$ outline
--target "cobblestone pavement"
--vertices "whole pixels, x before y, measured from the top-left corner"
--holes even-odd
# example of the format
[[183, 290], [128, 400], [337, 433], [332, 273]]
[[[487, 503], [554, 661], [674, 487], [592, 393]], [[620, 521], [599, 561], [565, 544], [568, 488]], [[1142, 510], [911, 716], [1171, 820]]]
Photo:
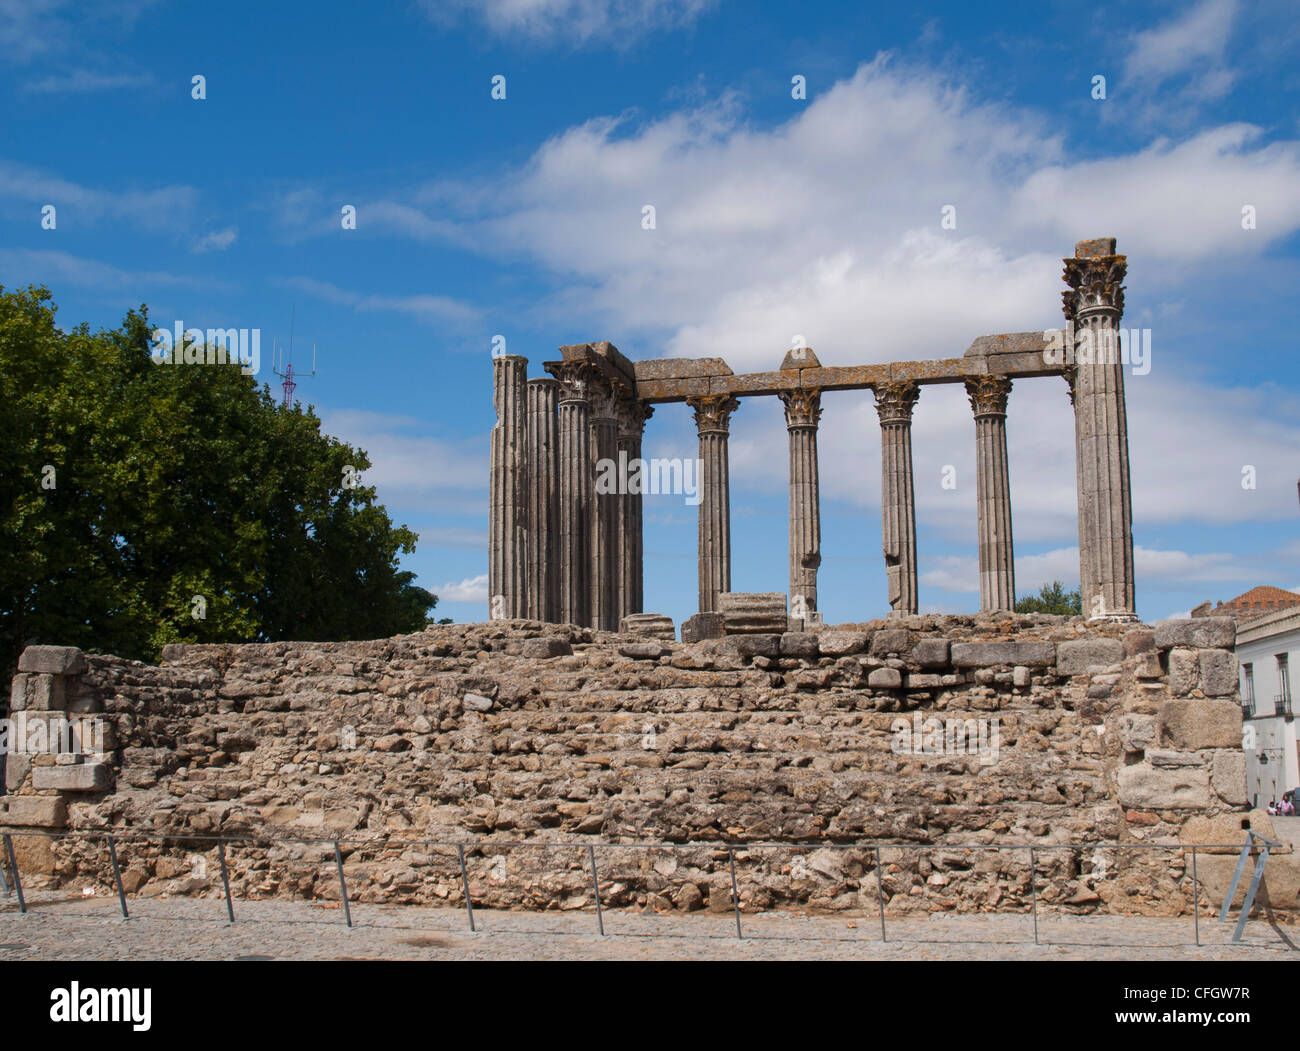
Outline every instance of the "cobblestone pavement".
[[888, 942], [882, 942], [878, 914], [853, 917], [776, 912], [741, 916], [745, 940], [738, 940], [732, 913], [655, 914], [609, 909], [603, 914], [607, 937], [599, 937], [595, 912], [511, 912], [474, 910], [478, 933], [470, 933], [464, 909], [353, 904], [350, 930], [338, 904], [275, 901], [235, 902], [237, 923], [229, 925], [221, 898], [129, 900], [130, 920], [122, 920], [114, 898], [70, 898], [65, 893], [31, 895], [27, 915], [20, 915], [12, 898], [0, 899], [0, 960], [277, 959], [547, 959], [707, 959], [1000, 960], [1004, 959], [1193, 960], [1294, 960], [1300, 957], [1300, 929], [1251, 920], [1242, 945], [1230, 945], [1232, 925], [1202, 915], [1198, 948], [1191, 918], [1039, 916], [1040, 945], [1033, 945], [1033, 918], [1028, 913], [888, 920]]

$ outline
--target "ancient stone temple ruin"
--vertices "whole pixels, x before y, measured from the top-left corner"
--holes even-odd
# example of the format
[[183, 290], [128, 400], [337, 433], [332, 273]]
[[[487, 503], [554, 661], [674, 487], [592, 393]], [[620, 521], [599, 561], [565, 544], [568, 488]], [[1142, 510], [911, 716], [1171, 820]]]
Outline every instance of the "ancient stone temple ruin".
[[1011, 610], [1015, 600], [1011, 499], [1006, 433], [1007, 400], [1016, 377], [1064, 376], [1074, 410], [1081, 594], [1089, 618], [1125, 621], [1135, 619], [1131, 506], [1124, 384], [1118, 337], [1126, 263], [1112, 237], [1080, 242], [1065, 263], [1064, 330], [981, 336], [958, 358], [827, 368], [807, 346], [789, 351], [777, 371], [736, 375], [721, 358], [630, 361], [607, 341], [561, 347], [561, 360], [543, 363], [551, 378], [527, 379], [527, 358], [511, 355], [494, 358], [494, 399], [497, 421], [491, 436], [490, 584], [492, 618], [526, 618], [617, 631], [624, 616], [643, 612], [642, 495], [631, 491], [599, 492], [594, 482], [601, 463], [639, 460], [644, 430], [657, 405], [685, 402], [695, 412], [702, 476], [698, 519], [699, 611], [717, 612], [730, 589], [729, 422], [744, 398], [775, 394], [783, 402], [789, 438], [789, 601], [793, 616], [817, 623], [817, 575], [820, 559], [817, 433], [825, 391], [871, 389], [882, 429], [882, 543], [892, 617], [918, 613], [918, 575], [910, 425], [923, 385], [962, 382], [970, 398], [975, 424], [978, 541], [981, 611]]

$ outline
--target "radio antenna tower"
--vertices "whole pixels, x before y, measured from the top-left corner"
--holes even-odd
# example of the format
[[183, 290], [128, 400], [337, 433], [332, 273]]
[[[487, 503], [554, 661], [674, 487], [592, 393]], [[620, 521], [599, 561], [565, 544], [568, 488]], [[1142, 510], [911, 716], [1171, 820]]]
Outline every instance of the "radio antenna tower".
[[[290, 409], [293, 404], [293, 394], [297, 385], [294, 378], [292, 355], [293, 351], [294, 324], [296, 315], [296, 304], [291, 310], [291, 330], [288, 363], [284, 362], [284, 348], [279, 348], [279, 358], [273, 368], [274, 374], [282, 378], [283, 400], [283, 408]], [[313, 343], [313, 366], [308, 378], [313, 377], [316, 372], [316, 345]], [[273, 361], [276, 361], [276, 344], [273, 340]]]

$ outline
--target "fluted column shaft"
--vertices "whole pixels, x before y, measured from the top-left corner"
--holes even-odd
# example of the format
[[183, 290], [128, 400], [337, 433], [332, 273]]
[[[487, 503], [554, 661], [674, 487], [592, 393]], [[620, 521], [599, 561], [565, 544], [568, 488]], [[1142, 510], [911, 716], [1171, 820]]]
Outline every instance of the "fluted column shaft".
[[1015, 600], [1013, 539], [1006, 429], [1006, 409], [1012, 381], [1004, 376], [985, 376], [967, 380], [965, 384], [975, 417], [977, 510], [981, 611], [1013, 611]]
[[1074, 331], [1075, 362], [1067, 371], [1075, 413], [1081, 595], [1085, 617], [1135, 620], [1135, 600], [1130, 477], [1125, 394], [1118, 330], [1123, 307], [1126, 258], [1115, 254], [1113, 238], [1077, 244], [1075, 257], [1065, 260], [1064, 279], [1071, 289], [1063, 293], [1064, 312]]
[[[627, 479], [628, 483], [618, 502], [617, 542], [618, 579], [617, 614], [619, 620], [631, 613], [643, 613], [644, 597], [643, 537], [643, 487], [644, 471], [636, 471], [636, 465], [641, 459], [645, 423], [653, 413], [653, 407], [646, 403], [628, 398], [620, 401], [618, 420], [618, 452], [620, 463], [620, 476]], [[632, 484], [634, 478], [641, 478], [640, 484]]]
[[527, 473], [527, 592], [526, 617], [554, 623], [560, 616], [559, 582], [558, 462], [559, 448], [557, 404], [559, 385], [554, 379], [540, 378], [527, 381], [528, 466]]
[[882, 545], [887, 574], [890, 616], [914, 615], [918, 610], [918, 584], [914, 492], [911, 441], [911, 419], [913, 407], [919, 395], [919, 386], [913, 381], [879, 384], [874, 390], [882, 437]]
[[560, 382], [557, 404], [559, 445], [558, 461], [559, 553], [559, 618], [562, 622], [590, 627], [589, 575], [592, 472], [587, 385], [589, 369], [584, 363], [562, 362], [546, 366]]
[[817, 577], [820, 561], [819, 478], [817, 448], [817, 431], [821, 413], [820, 391], [815, 389], [799, 389], [779, 393], [784, 404], [789, 443], [789, 593], [792, 616], [802, 617], [817, 610]]
[[594, 490], [591, 503], [589, 601], [592, 628], [610, 631], [617, 631], [617, 527], [621, 485], [617, 469], [617, 426], [615, 414], [615, 394], [607, 379], [594, 372], [589, 384], [590, 413], [589, 426]]
[[526, 504], [527, 424], [526, 383], [527, 359], [517, 355], [503, 355], [493, 359], [494, 405], [497, 421], [491, 433], [489, 582], [489, 617], [519, 618], [526, 615], [526, 556], [527, 520]]
[[730, 395], [712, 395], [687, 399], [693, 409], [699, 437], [699, 455], [701, 471], [700, 488], [701, 499], [698, 510], [699, 612], [717, 611], [719, 607], [718, 595], [730, 591], [730, 552], [728, 443], [730, 414], [739, 406], [739, 401]]

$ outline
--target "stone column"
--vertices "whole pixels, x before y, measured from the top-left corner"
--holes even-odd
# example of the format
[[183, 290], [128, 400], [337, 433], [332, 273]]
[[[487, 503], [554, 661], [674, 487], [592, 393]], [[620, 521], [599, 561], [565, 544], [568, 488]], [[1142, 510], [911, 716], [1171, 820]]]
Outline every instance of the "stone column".
[[978, 542], [981, 602], [981, 611], [1012, 611], [1015, 603], [1013, 542], [1006, 429], [1006, 407], [1012, 384], [1010, 378], [990, 375], [967, 379], [965, 385], [975, 417]]
[[693, 409], [699, 437], [700, 483], [701, 500], [698, 515], [699, 612], [710, 612], [719, 610], [718, 595], [730, 591], [730, 550], [728, 441], [730, 416], [739, 406], [739, 401], [730, 395], [710, 395], [686, 399]]
[[560, 383], [550, 377], [527, 380], [528, 465], [527, 600], [526, 615], [529, 619], [556, 622], [560, 614], [559, 589], [558, 455], [559, 449], [557, 403]]
[[618, 543], [618, 589], [617, 606], [619, 618], [643, 612], [643, 503], [644, 471], [635, 471], [634, 466], [641, 458], [645, 423], [653, 413], [653, 406], [630, 397], [620, 400], [618, 418], [618, 450], [620, 474], [630, 482], [618, 503], [617, 539]]
[[493, 619], [523, 617], [526, 605], [526, 399], [525, 390], [527, 359], [517, 355], [504, 355], [493, 358], [494, 402], [497, 422], [491, 433], [489, 588], [489, 616]]
[[620, 491], [623, 487], [618, 473], [617, 450], [616, 392], [608, 379], [593, 369], [588, 385], [590, 442], [594, 490], [591, 502], [589, 591], [590, 625], [600, 630], [618, 631], [617, 598], [617, 528]]
[[817, 577], [820, 560], [819, 477], [817, 447], [817, 429], [821, 414], [820, 389], [797, 389], [778, 393], [784, 405], [789, 442], [789, 597], [791, 616], [806, 618], [817, 609]]
[[557, 404], [559, 448], [558, 457], [559, 556], [559, 618], [561, 622], [590, 627], [588, 576], [590, 561], [590, 528], [592, 473], [588, 416], [588, 384], [591, 368], [586, 362], [550, 362], [545, 366], [560, 383]]
[[874, 389], [882, 436], [882, 544], [887, 573], [891, 618], [918, 612], [918, 584], [913, 476], [911, 445], [911, 420], [913, 408], [919, 395], [919, 386], [910, 380], [878, 384]]
[[1115, 254], [1114, 238], [1078, 242], [1074, 257], [1065, 259], [1064, 279], [1071, 289], [1063, 293], [1064, 314], [1074, 333], [1075, 366], [1067, 371], [1075, 410], [1081, 593], [1084, 615], [1094, 619], [1135, 620], [1131, 495], [1124, 382], [1118, 333], [1123, 307], [1126, 257]]

